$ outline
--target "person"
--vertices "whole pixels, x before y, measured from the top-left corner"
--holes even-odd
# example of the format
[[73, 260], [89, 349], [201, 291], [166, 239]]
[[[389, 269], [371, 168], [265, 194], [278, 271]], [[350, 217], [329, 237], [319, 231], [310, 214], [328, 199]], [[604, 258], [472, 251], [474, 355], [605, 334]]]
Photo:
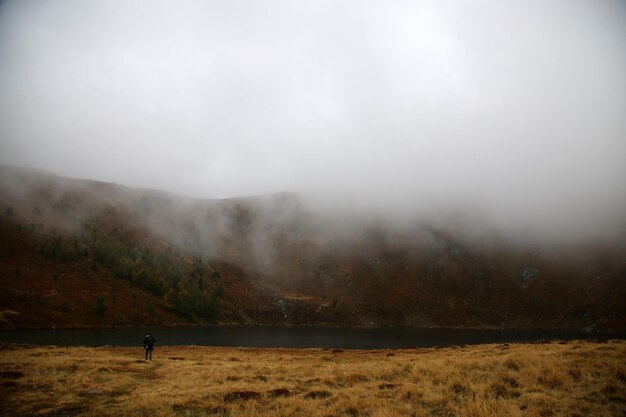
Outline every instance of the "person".
[[144, 337], [143, 343], [145, 352], [145, 360], [148, 360], [148, 356], [152, 361], [152, 352], [156, 341], [150, 334], [146, 334]]

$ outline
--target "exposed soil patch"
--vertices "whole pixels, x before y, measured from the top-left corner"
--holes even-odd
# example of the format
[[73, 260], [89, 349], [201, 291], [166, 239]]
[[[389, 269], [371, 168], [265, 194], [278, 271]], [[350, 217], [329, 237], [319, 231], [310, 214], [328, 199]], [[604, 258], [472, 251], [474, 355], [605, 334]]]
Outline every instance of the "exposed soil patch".
[[514, 390], [510, 390], [505, 386], [501, 384], [492, 384], [491, 387], [491, 391], [493, 394], [495, 398], [503, 398], [507, 399], [514, 398], [518, 398], [520, 395], [520, 393]]
[[287, 397], [291, 395], [291, 393], [288, 389], [282, 388], [276, 388], [278, 389], [274, 389], [268, 392], [268, 395], [271, 397]]
[[466, 395], [470, 393], [470, 392], [469, 388], [464, 385], [459, 383], [454, 383], [451, 387], [452, 392], [457, 395]]
[[0, 371], [0, 378], [11, 379], [16, 379], [24, 377], [24, 373], [19, 371]]
[[304, 398], [309, 399], [323, 399], [331, 397], [332, 395], [333, 394], [328, 391], [321, 390], [317, 390], [315, 391], [311, 391], [306, 394], [305, 394]]
[[234, 392], [227, 393], [224, 397], [224, 401], [228, 403], [239, 401], [253, 400], [257, 400], [261, 398], [261, 393], [254, 391], [232, 391]]
[[78, 405], [69, 406], [43, 414], [38, 414], [38, 417], [72, 417], [77, 416], [87, 411], [88, 409], [87, 407]]

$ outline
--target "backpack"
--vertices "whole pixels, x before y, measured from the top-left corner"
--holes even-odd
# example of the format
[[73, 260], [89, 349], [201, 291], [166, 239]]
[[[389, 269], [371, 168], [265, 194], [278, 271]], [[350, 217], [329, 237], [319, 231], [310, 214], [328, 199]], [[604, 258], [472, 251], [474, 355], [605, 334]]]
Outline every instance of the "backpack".
[[153, 347], [155, 342], [156, 342], [154, 338], [151, 335], [147, 334], [144, 338], [143, 343], [145, 348], [152, 349]]

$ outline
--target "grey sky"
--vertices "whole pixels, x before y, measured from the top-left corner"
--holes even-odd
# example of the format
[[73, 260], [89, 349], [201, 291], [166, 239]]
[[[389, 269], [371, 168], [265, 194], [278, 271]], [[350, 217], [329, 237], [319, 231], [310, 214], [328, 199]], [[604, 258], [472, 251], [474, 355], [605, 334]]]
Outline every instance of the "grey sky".
[[626, 5], [620, 1], [296, 1], [6, 1], [0, 4], [0, 163], [41, 168], [58, 174], [161, 189], [198, 197], [223, 197], [284, 191], [302, 191], [325, 201], [350, 203], [355, 206], [416, 211], [451, 206], [480, 208], [498, 217], [552, 220], [584, 215], [599, 221], [624, 210], [626, 196]]

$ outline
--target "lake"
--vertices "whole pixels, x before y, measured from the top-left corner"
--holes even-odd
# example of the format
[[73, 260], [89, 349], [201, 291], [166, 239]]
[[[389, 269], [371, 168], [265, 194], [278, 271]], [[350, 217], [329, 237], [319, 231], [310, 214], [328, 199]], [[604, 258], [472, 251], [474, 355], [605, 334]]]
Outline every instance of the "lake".
[[626, 334], [614, 334], [551, 330], [494, 330], [430, 328], [424, 329], [391, 328], [377, 329], [347, 328], [259, 327], [234, 326], [229, 327], [204, 326], [200, 327], [151, 327], [92, 329], [17, 330], [0, 332], [0, 343], [25, 343], [41, 345], [74, 346], [102, 346], [106, 345], [129, 346], [142, 346], [143, 335], [151, 333], [157, 341], [157, 346], [192, 345], [238, 347], [366, 349], [426, 347], [494, 343], [528, 342], [542, 340], [601, 339], [626, 339]]

